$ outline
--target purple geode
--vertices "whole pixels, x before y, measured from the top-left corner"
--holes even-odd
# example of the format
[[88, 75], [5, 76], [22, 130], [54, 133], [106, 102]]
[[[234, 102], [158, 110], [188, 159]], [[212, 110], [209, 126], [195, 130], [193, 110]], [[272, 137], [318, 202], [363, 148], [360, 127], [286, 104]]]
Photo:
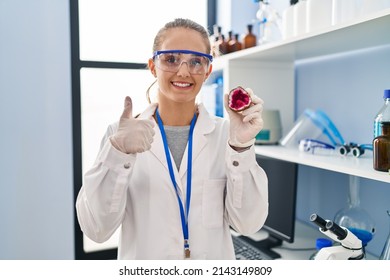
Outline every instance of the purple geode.
[[249, 93], [243, 88], [239, 86], [230, 91], [229, 96], [228, 104], [230, 109], [231, 109], [238, 112], [243, 110], [249, 107], [250, 106], [252, 101]]

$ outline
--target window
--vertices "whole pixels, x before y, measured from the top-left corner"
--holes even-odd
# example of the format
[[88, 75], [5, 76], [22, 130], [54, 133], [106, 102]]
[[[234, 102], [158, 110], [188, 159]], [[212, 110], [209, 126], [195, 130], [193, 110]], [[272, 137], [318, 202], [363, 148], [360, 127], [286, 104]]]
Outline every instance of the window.
[[[211, 29], [215, 22], [215, 0], [175, 0], [153, 1], [105, 0], [71, 0], [72, 75], [73, 132], [74, 152], [74, 202], [75, 202], [82, 183], [84, 173], [93, 163], [100, 147], [100, 142], [109, 124], [118, 120], [122, 111], [124, 98], [128, 94], [133, 100], [133, 114], [140, 113], [147, 105], [146, 90], [155, 79], [147, 69], [147, 60], [151, 56], [154, 37], [163, 24], [177, 17], [190, 18]], [[108, 241], [102, 244], [98, 244], [85, 237], [80, 229], [75, 214], [75, 259], [116, 259], [116, 251], [117, 233]]]

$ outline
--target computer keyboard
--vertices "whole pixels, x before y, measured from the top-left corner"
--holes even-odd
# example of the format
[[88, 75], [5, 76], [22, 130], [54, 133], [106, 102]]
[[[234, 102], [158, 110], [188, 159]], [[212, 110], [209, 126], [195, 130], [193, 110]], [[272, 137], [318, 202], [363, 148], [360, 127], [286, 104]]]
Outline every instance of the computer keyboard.
[[255, 246], [248, 242], [245, 237], [241, 236], [236, 236], [232, 235], [233, 242], [236, 258], [238, 260], [271, 260], [272, 258], [267, 255]]

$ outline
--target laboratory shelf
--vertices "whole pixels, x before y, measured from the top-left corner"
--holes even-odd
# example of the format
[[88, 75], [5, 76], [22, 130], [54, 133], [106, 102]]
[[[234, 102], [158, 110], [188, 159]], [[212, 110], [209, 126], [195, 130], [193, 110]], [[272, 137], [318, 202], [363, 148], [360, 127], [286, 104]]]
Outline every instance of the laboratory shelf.
[[368, 154], [363, 154], [361, 157], [357, 158], [350, 155], [346, 156], [336, 155], [315, 155], [299, 151], [298, 149], [288, 148], [278, 145], [256, 145], [255, 148], [256, 154], [274, 158], [299, 164], [327, 170], [357, 176], [364, 178], [390, 183], [390, 174], [386, 172], [375, 171], [372, 166], [373, 162], [372, 153]]
[[[265, 44], [217, 57], [213, 63], [213, 71], [215, 76], [224, 76], [224, 92], [238, 85], [249, 86], [263, 99], [268, 108], [280, 110], [282, 127], [292, 127], [295, 120], [296, 95], [295, 88], [295, 67], [297, 63], [310, 59], [332, 56], [343, 56], [353, 52], [369, 51], [373, 49], [386, 47], [390, 46], [389, 30], [390, 26], [390, 8], [363, 16], [340, 24], [331, 26], [276, 42]], [[378, 181], [390, 183], [390, 174], [386, 172], [380, 172], [373, 169], [372, 162], [372, 152], [365, 154], [359, 158], [351, 156], [336, 156], [314, 155], [275, 145], [256, 145], [256, 153], [270, 157], [326, 170], [347, 174]]]
[[218, 57], [213, 63], [214, 71], [223, 70], [229, 62], [240, 61], [283, 62], [293, 62], [299, 60], [328, 55], [332, 55], [347, 52], [383, 46], [390, 44], [390, 36], [385, 35], [389, 33], [390, 21], [390, 9], [387, 9], [377, 12], [351, 20], [347, 22], [331, 26], [276, 42], [261, 45]]

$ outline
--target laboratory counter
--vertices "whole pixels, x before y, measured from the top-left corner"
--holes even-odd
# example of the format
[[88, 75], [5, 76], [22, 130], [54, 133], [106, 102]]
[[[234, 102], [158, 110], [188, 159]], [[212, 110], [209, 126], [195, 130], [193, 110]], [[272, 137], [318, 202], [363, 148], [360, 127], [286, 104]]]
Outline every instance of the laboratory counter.
[[[297, 220], [295, 224], [295, 235], [293, 243], [283, 242], [281, 246], [275, 247], [271, 249], [282, 256], [276, 260], [309, 260], [311, 255], [316, 251], [315, 244], [317, 238], [326, 238], [330, 239], [314, 227], [308, 225], [301, 221]], [[254, 234], [249, 236], [252, 240], [258, 241], [262, 240], [268, 237], [268, 232], [261, 230]], [[370, 254], [366, 254], [366, 260], [375, 260], [379, 258]], [[232, 231], [232, 235], [239, 236], [235, 231]]]

